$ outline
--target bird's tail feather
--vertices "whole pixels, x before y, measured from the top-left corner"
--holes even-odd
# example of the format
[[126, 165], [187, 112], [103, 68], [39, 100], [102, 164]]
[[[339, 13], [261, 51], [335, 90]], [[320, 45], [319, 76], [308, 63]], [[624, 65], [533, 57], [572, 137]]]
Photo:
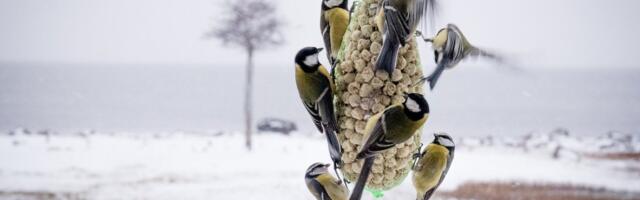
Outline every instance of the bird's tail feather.
[[470, 51], [469, 55], [475, 57], [483, 57], [491, 59], [496, 62], [500, 64], [502, 64], [504, 60], [502, 56], [492, 52], [482, 49], [476, 47], [472, 47], [471, 51]]
[[365, 186], [368, 178], [369, 177], [371, 168], [375, 159], [375, 157], [370, 157], [366, 158], [363, 164], [358, 178], [356, 184], [353, 189], [353, 192], [350, 197], [349, 200], [360, 200]]
[[398, 43], [393, 40], [395, 39], [388, 38], [383, 42], [383, 46], [378, 57], [375, 67], [375, 70], [378, 70], [383, 69], [391, 75], [394, 70], [396, 65], [399, 48], [399, 44]]
[[333, 93], [331, 88], [327, 88], [321, 97], [318, 103], [319, 108], [319, 112], [322, 120], [322, 126], [324, 134], [327, 139], [330, 155], [332, 159], [336, 165], [341, 165], [341, 158], [342, 150], [339, 142], [337, 136], [339, 129], [335, 115], [333, 103]]
[[341, 168], [342, 164], [341, 157], [342, 153], [342, 149], [340, 144], [337, 138], [336, 132], [328, 127], [325, 127], [325, 134], [327, 141], [329, 149], [330, 156], [335, 165], [339, 168]]

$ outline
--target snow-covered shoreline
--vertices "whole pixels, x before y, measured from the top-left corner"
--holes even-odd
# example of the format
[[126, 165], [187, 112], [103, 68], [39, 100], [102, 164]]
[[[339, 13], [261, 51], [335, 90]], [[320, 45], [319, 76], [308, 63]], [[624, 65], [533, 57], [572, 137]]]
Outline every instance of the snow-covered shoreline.
[[[304, 170], [313, 162], [329, 162], [323, 138], [320, 134], [294, 134], [287, 136], [272, 134], [256, 134], [254, 150], [250, 152], [244, 148], [242, 133], [205, 132], [196, 133], [186, 132], [136, 134], [128, 133], [115, 133], [111, 134], [89, 131], [71, 134], [59, 133], [30, 132], [20, 129], [15, 131], [0, 133], [0, 193], [12, 193], [45, 192], [59, 195], [61, 199], [261, 199], [267, 197], [281, 199], [311, 199], [303, 180]], [[640, 192], [640, 159], [608, 159], [592, 157], [598, 153], [640, 153], [640, 134], [611, 133], [598, 136], [572, 136], [559, 129], [550, 133], [513, 137], [467, 137], [457, 138], [458, 146], [455, 159], [449, 174], [442, 186], [442, 190], [452, 190], [468, 181], [487, 181], [568, 184], [602, 188], [618, 191]], [[410, 179], [406, 179], [404, 183], [385, 194], [386, 199], [410, 199], [414, 196]], [[425, 135], [423, 142], [431, 141], [431, 136]]]

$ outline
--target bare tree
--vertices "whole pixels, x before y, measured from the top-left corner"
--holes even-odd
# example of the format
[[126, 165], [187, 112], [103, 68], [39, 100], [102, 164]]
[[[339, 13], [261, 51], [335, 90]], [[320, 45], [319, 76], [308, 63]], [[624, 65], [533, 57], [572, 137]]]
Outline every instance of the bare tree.
[[231, 45], [243, 48], [247, 54], [246, 71], [245, 104], [244, 103], [245, 115], [245, 133], [246, 137], [245, 144], [247, 149], [251, 150], [252, 120], [252, 84], [254, 65], [253, 58], [256, 51], [270, 47], [281, 45], [283, 41], [281, 30], [283, 26], [283, 21], [276, 16], [276, 6], [273, 0], [232, 0], [225, 3], [223, 9], [225, 9], [224, 18], [220, 20], [219, 26], [215, 26], [212, 31], [208, 32], [205, 36], [220, 39], [224, 45]]

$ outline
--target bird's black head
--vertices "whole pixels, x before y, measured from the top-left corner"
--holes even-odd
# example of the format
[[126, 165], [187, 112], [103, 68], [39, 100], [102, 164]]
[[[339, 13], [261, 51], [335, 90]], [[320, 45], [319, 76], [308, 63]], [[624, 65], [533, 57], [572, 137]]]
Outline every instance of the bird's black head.
[[434, 133], [434, 141], [431, 143], [436, 144], [443, 146], [449, 150], [449, 151], [453, 151], [453, 150], [455, 147], [455, 143], [454, 143], [452, 138], [447, 133], [441, 132], [439, 133]]
[[326, 10], [337, 7], [342, 8], [346, 10], [348, 5], [348, 0], [322, 0], [322, 10]]
[[315, 163], [308, 168], [305, 174], [306, 177], [309, 178], [314, 178], [322, 174], [327, 173], [328, 173], [328, 168], [330, 165], [331, 164]]
[[407, 94], [405, 98], [405, 102], [403, 103], [405, 112], [409, 118], [416, 121], [421, 119], [427, 114], [430, 112], [428, 104], [426, 100], [423, 95], [416, 93], [409, 93], [411, 94]]
[[319, 52], [323, 50], [322, 48], [310, 47], [305, 47], [298, 52], [295, 58], [295, 63], [301, 67], [303, 71], [307, 72], [308, 73], [315, 72], [318, 68], [320, 65], [318, 58]]

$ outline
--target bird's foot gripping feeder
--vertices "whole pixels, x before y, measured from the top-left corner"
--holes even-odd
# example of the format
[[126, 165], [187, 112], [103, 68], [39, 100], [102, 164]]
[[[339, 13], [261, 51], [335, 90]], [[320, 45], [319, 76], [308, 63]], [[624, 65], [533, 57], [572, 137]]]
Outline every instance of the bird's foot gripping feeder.
[[[387, 107], [393, 104], [401, 104], [404, 100], [404, 95], [408, 93], [423, 93], [422, 84], [416, 84], [423, 76], [419, 60], [417, 45], [414, 38], [400, 49], [394, 71], [391, 75], [383, 70], [375, 72], [373, 66], [382, 47], [382, 33], [376, 25], [375, 18], [381, 0], [363, 0], [354, 2], [355, 6], [348, 29], [344, 36], [335, 71], [335, 80], [336, 88], [334, 106], [340, 128], [339, 140], [343, 149], [342, 161], [344, 163], [341, 170], [347, 180], [356, 183], [364, 160], [356, 160], [356, 156], [362, 144], [366, 121], [371, 116], [382, 111]], [[376, 156], [365, 188], [376, 196], [382, 196], [382, 192], [400, 184], [410, 172], [414, 154], [419, 148], [421, 134], [419, 130], [412, 138]]]

